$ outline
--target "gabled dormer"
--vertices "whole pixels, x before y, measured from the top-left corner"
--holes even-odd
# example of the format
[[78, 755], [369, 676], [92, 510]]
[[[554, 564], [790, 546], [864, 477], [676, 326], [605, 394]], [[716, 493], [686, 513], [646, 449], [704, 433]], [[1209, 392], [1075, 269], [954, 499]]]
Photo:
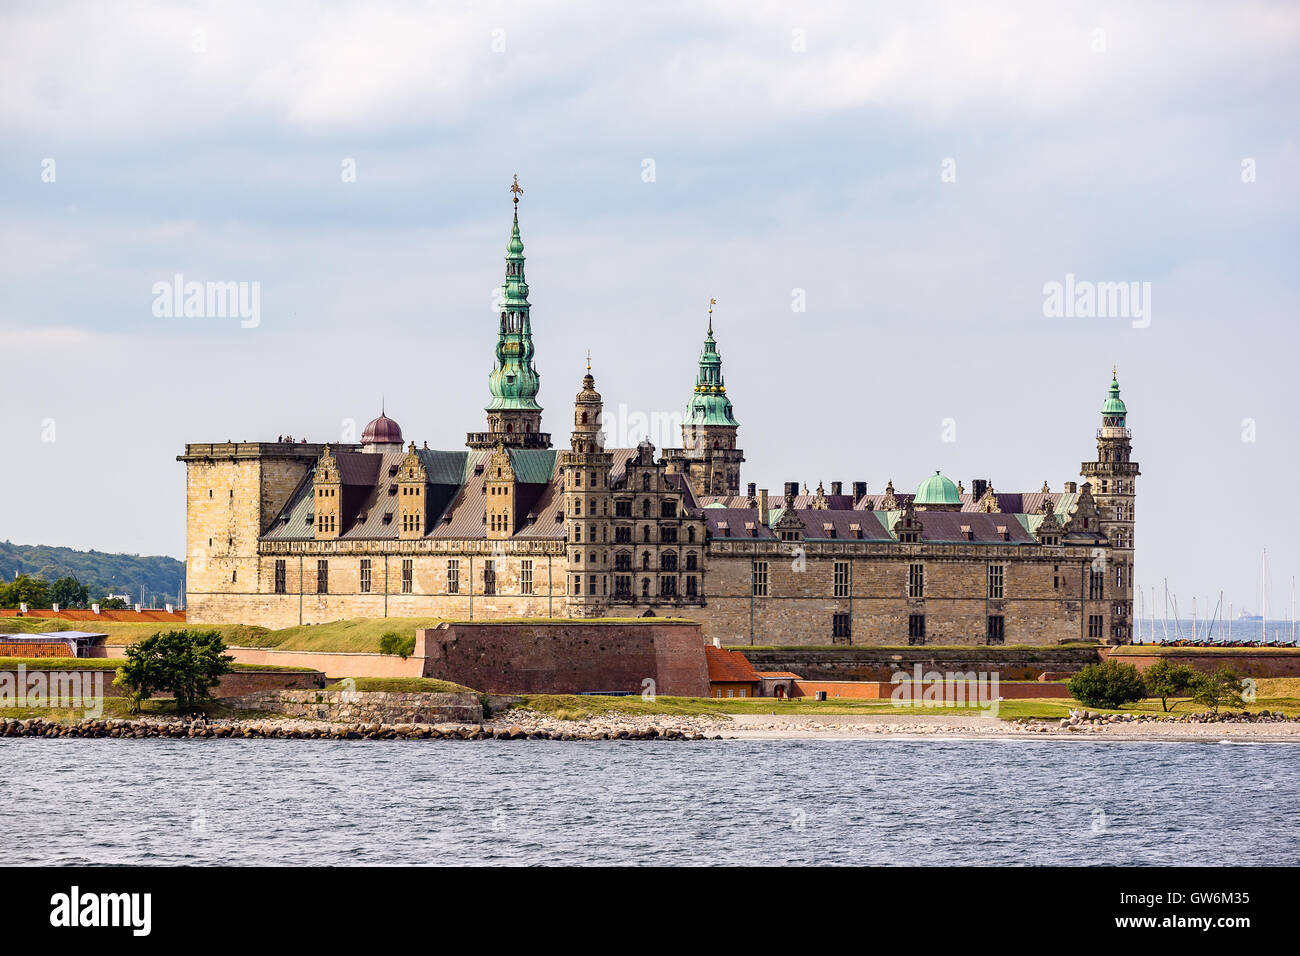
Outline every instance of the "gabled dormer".
[[1035, 532], [1036, 537], [1041, 545], [1054, 546], [1060, 545], [1064, 528], [1055, 511], [1055, 507], [1051, 498], [1044, 498], [1041, 509], [1042, 518]]
[[1097, 506], [1091, 490], [1091, 483], [1086, 481], [1082, 484], [1076, 504], [1071, 510], [1070, 516], [1065, 526], [1066, 532], [1085, 532], [1101, 535], [1101, 530]]
[[397, 511], [399, 539], [411, 539], [423, 537], [427, 531], [429, 519], [429, 485], [427, 471], [412, 441], [406, 455], [398, 469], [396, 480], [398, 503]]
[[313, 533], [316, 540], [335, 540], [340, 532], [341, 518], [342, 484], [338, 463], [328, 444], [326, 444], [317, 462], [313, 483]]
[[498, 445], [485, 467], [485, 516], [488, 539], [504, 539], [512, 537], [515, 532], [517, 495], [516, 476], [509, 453], [502, 444]]

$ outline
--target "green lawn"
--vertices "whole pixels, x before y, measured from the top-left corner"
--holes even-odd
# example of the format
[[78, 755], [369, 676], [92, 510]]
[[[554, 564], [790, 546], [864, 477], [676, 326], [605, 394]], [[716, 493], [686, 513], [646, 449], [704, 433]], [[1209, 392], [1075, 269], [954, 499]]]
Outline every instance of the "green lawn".
[[[928, 706], [900, 706], [888, 700], [846, 700], [820, 701], [804, 698], [783, 701], [772, 698], [723, 699], [711, 698], [659, 697], [649, 702], [637, 696], [625, 697], [561, 695], [526, 695], [522, 707], [562, 719], [578, 719], [612, 713], [643, 715], [665, 715], [794, 714], [836, 716], [846, 715], [931, 716], [937, 720], [949, 715], [978, 713], [982, 708], [971, 705], [960, 707]], [[1051, 720], [1068, 716], [1071, 709], [1086, 709], [1095, 713], [1161, 713], [1159, 700], [1151, 699], [1116, 710], [1085, 708], [1076, 701], [1065, 699], [1028, 699], [1000, 701], [998, 717], [1005, 720], [1024, 718]], [[1300, 718], [1300, 698], [1261, 698], [1247, 708], [1251, 713], [1265, 709]], [[1185, 701], [1170, 712], [1171, 716], [1199, 712], [1203, 707]]]
[[478, 693], [462, 685], [433, 678], [354, 678], [350, 688], [341, 682], [328, 685], [324, 690], [331, 691], [354, 690], [360, 692], [417, 693]]

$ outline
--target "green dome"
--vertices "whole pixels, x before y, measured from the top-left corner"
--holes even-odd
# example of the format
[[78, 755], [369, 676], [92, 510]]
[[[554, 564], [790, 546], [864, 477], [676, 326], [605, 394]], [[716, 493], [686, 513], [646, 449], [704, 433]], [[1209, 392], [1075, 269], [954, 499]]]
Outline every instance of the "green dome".
[[1124, 403], [1120, 398], [1120, 390], [1118, 385], [1117, 378], [1113, 378], [1112, 382], [1110, 386], [1108, 398], [1103, 405], [1102, 412], [1103, 415], [1126, 415], [1126, 407]]
[[936, 471], [934, 475], [928, 478], [918, 487], [914, 500], [915, 505], [961, 505], [961, 499], [956, 486], [951, 480]]

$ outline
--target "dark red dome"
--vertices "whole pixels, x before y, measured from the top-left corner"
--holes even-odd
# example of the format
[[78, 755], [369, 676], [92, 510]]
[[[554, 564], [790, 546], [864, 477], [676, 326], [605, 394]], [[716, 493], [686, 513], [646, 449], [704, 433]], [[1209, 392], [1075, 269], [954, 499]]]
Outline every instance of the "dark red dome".
[[403, 437], [401, 429], [397, 422], [382, 414], [366, 426], [361, 439], [362, 444], [370, 444], [403, 443]]

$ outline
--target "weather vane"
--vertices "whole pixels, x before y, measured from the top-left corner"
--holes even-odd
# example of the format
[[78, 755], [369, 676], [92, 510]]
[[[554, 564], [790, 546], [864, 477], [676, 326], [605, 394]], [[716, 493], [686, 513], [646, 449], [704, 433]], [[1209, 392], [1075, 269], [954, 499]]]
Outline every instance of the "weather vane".
[[513, 180], [512, 186], [510, 187], [510, 191], [513, 195], [513, 202], [517, 205], [519, 201], [519, 196], [523, 194], [523, 190], [519, 184], [517, 174], [515, 174]]
[[589, 372], [591, 369], [591, 353], [589, 348], [587, 351], [587, 371]]
[[708, 329], [710, 336], [712, 333], [712, 320], [711, 322], [713, 307], [716, 303], [716, 298], [710, 296], [708, 309], [709, 321]]

